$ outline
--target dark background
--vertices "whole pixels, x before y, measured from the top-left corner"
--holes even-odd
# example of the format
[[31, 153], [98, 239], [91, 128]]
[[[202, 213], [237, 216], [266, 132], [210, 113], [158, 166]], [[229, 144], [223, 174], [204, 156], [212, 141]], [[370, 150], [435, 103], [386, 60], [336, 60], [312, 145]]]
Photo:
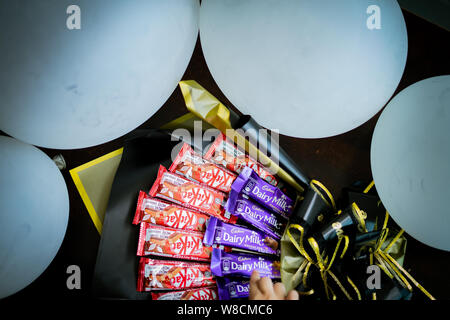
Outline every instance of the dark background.
[[[67, 169], [62, 171], [68, 188], [70, 203], [70, 216], [66, 235], [58, 254], [44, 273], [28, 287], [4, 300], [19, 302], [23, 299], [43, 298], [48, 299], [80, 299], [89, 298], [91, 294], [91, 284], [100, 236], [96, 230], [69, 174], [69, 170], [123, 146], [123, 137], [107, 143], [90, 148], [74, 150], [63, 150], [41, 149], [51, 157], [61, 153], [67, 162]], [[347, 133], [326, 139], [303, 139], [280, 136], [280, 144], [310, 176], [319, 180], [327, 186], [336, 198], [341, 197], [341, 190], [357, 181], [368, 183], [372, 180], [370, 165], [370, 145], [373, 131], [380, 113], [361, 126]], [[416, 16], [404, 11], [409, 41], [408, 57], [405, 72], [395, 94], [415, 82], [434, 76], [450, 74], [450, 33]], [[450, 253], [429, 247], [408, 236], [408, 243], [405, 262], [406, 269], [432, 294], [438, 299], [450, 299], [449, 285]], [[194, 79], [227, 106], [237, 111], [222, 93], [209, 72], [198, 40], [193, 56], [182, 80]], [[155, 128], [186, 113], [184, 100], [178, 87], [159, 111], [139, 128]], [[66, 270], [69, 265], [78, 265], [81, 269], [81, 277], [82, 281], [80, 290], [68, 290], [66, 286], [67, 277]]]

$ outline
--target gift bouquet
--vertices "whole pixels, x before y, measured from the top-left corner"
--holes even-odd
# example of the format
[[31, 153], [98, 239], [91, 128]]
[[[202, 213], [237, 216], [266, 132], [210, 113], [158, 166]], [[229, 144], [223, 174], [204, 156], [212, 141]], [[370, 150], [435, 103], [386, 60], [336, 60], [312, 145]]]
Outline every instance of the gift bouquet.
[[[434, 299], [402, 266], [407, 244], [403, 230], [396, 230], [374, 190], [373, 181], [364, 189], [347, 191], [347, 196], [338, 207], [332, 195], [321, 182], [309, 178], [279, 146], [273, 143], [265, 144], [256, 137], [259, 148], [234, 131], [234, 115], [197, 83], [190, 81], [179, 83], [188, 108], [197, 117], [222, 131], [202, 154], [185, 142], [168, 169], [161, 165], [150, 189], [139, 193], [133, 223], [140, 226], [137, 254], [140, 258], [137, 279], [137, 291], [150, 292], [154, 300], [187, 300], [246, 299], [249, 295], [249, 278], [255, 269], [262, 276], [283, 282], [287, 290], [296, 289], [302, 299], [346, 299], [351, 300], [410, 299], [415, 288], [429, 298]], [[261, 153], [261, 144], [267, 152], [278, 148], [278, 158], [274, 161]], [[257, 123], [250, 117], [238, 126], [258, 128]]]
[[[168, 170], [161, 165], [157, 177], [148, 193], [140, 191], [133, 223], [140, 227], [137, 255], [141, 257], [139, 265], [137, 291], [152, 291], [152, 299], [184, 299], [201, 300], [239, 298], [248, 298], [249, 277], [254, 268], [264, 275], [280, 279], [280, 251], [277, 244], [287, 223], [287, 217], [292, 211], [294, 202], [275, 186], [277, 182], [274, 176], [267, 173], [261, 165], [249, 158], [235, 157], [235, 151], [225, 155], [223, 145], [227, 144], [228, 152], [231, 145], [224, 135], [219, 135], [204, 157], [196, 153], [188, 144], [184, 144], [179, 153]], [[260, 170], [254, 171], [247, 163]]]

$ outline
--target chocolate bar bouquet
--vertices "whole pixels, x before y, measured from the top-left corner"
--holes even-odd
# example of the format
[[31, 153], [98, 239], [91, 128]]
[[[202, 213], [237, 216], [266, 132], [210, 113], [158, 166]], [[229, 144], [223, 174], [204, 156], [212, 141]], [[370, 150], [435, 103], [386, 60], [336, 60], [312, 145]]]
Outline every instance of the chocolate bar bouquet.
[[[187, 107], [192, 114], [223, 132], [204, 155], [207, 159], [237, 174], [229, 192], [225, 206], [226, 216], [237, 218], [237, 224], [246, 225], [247, 229], [216, 219], [203, 243], [213, 246], [211, 269], [218, 278], [230, 275], [247, 278], [252, 267], [260, 266], [260, 273], [282, 281], [288, 290], [296, 289], [304, 299], [347, 299], [351, 300], [384, 299], [410, 299], [413, 291], [422, 293], [431, 300], [435, 298], [402, 267], [406, 249], [406, 239], [402, 230], [397, 230], [374, 191], [373, 182], [364, 190], [351, 193], [352, 197], [342, 200], [339, 209], [332, 195], [322, 183], [309, 177], [276, 142], [258, 135], [262, 127], [249, 115], [239, 116], [221, 103], [195, 81], [181, 81], [180, 85]], [[280, 258], [268, 249], [261, 232], [280, 243]], [[369, 270], [380, 270], [380, 282], [368, 286]], [[226, 251], [228, 246], [249, 251], [245, 255]], [[245, 130], [246, 138], [239, 134], [238, 129]], [[275, 156], [269, 159], [266, 154]]]
[[[185, 300], [246, 299], [249, 295], [249, 278], [255, 269], [263, 276], [283, 282], [287, 290], [297, 289], [302, 299], [328, 300], [341, 299], [356, 300], [411, 299], [413, 292], [420, 292], [430, 299], [435, 298], [402, 267], [406, 249], [406, 240], [403, 230], [397, 230], [375, 193], [372, 182], [365, 190], [349, 191], [338, 208], [332, 195], [322, 183], [308, 177], [276, 143], [267, 143], [254, 136], [260, 148], [269, 153], [275, 149], [279, 150], [276, 162], [266, 157], [235, 129], [260, 129], [259, 125], [249, 116], [239, 117], [224, 106], [194, 81], [181, 81], [180, 86], [188, 108], [196, 117], [222, 131], [202, 154], [195, 152], [189, 144], [184, 144], [169, 169], [160, 166], [157, 177], [148, 193], [140, 191], [133, 223], [140, 224], [137, 255], [140, 259], [138, 274], [137, 291], [150, 292], [154, 300]], [[379, 279], [370, 283], [370, 270], [379, 270]]]
[[[169, 169], [160, 166], [157, 177], [148, 193], [140, 191], [133, 221], [140, 229], [136, 255], [140, 258], [137, 280], [137, 291], [150, 292], [154, 300], [188, 300], [245, 299], [249, 294], [249, 278], [253, 270], [258, 270], [262, 274], [276, 279], [280, 279], [280, 251], [278, 243], [287, 223], [287, 217], [293, 209], [293, 201], [274, 185], [278, 183], [275, 177], [269, 174], [262, 165], [245, 155], [238, 154], [238, 148], [231, 152], [234, 158], [226, 157], [230, 162], [226, 164], [218, 157], [213, 157], [226, 142], [228, 152], [232, 146], [223, 135], [219, 135], [204, 156], [195, 152], [188, 144], [184, 144]], [[252, 192], [241, 192], [246, 179], [251, 179], [256, 188], [263, 188], [266, 193], [274, 192], [276, 197], [269, 207], [250, 199]], [[273, 212], [274, 207], [279, 213]], [[250, 168], [257, 168], [257, 172]]]
[[[320, 182], [313, 180], [302, 195], [285, 188], [279, 188], [276, 175], [268, 174], [263, 166], [252, 159], [246, 163], [256, 163], [261, 170], [256, 171], [250, 166], [228, 166], [221, 157], [211, 157], [221, 145], [217, 141], [230, 143], [224, 135], [219, 135], [204, 156], [197, 154], [188, 144], [184, 144], [169, 170], [161, 166], [149, 193], [140, 192], [133, 223], [140, 224], [137, 255], [141, 257], [139, 265], [137, 291], [151, 291], [153, 299], [246, 299], [249, 294], [249, 278], [254, 270], [277, 281], [282, 281], [288, 289], [295, 289], [308, 299], [410, 299], [415, 285], [428, 297], [433, 298], [402, 266], [406, 248], [406, 239], [401, 231], [394, 230], [390, 225], [389, 216], [376, 196], [368, 193], [371, 186], [363, 192], [349, 192], [348, 206], [341, 210], [337, 210], [332, 194]], [[367, 286], [367, 271], [372, 265], [381, 269], [380, 288]], [[229, 161], [230, 156], [236, 157], [236, 151], [227, 155]]]

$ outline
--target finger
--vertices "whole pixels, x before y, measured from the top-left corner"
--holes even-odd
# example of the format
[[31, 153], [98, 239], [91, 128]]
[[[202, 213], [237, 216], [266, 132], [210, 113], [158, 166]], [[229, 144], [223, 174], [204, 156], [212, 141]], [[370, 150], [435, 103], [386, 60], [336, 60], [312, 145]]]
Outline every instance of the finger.
[[268, 237], [267, 237], [263, 240], [264, 242], [264, 244], [271, 248], [272, 248], [273, 244], [272, 239]]
[[280, 282], [278, 282], [274, 284], [273, 289], [275, 294], [278, 299], [285, 299], [286, 295], [286, 293], [285, 286]]
[[279, 246], [279, 242], [273, 239], [271, 239], [272, 243], [271, 242], [271, 247], [273, 250], [277, 250]]
[[297, 291], [295, 290], [291, 290], [288, 294], [286, 298], [286, 300], [299, 300], [299, 295]]
[[273, 285], [272, 280], [268, 277], [263, 277], [258, 281], [258, 285], [259, 289], [263, 294], [267, 295], [271, 295], [273, 292]]
[[254, 270], [251, 275], [250, 280], [250, 285], [252, 285], [252, 284], [256, 286], [257, 286], [257, 282], [261, 279], [258, 271], [256, 270]]
[[264, 241], [265, 244], [270, 244], [271, 243], [273, 239], [272, 238], [267, 236], [268, 237], [265, 237], [263, 241]]
[[256, 297], [260, 290], [259, 289], [258, 283], [260, 279], [260, 276], [258, 271], [256, 270], [254, 270], [251, 275], [250, 281], [250, 285], [249, 290], [250, 299], [254, 299]]
[[274, 250], [276, 250], [278, 246], [278, 243], [273, 239], [269, 237], [267, 237], [264, 239], [264, 243], [268, 246]]

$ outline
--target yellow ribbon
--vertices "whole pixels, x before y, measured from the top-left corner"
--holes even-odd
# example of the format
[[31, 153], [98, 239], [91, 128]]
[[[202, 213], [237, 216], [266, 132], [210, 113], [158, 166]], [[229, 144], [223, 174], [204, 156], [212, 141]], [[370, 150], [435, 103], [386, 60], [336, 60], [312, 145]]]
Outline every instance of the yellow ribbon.
[[[288, 227], [286, 232], [291, 242], [305, 259], [307, 262], [306, 267], [302, 264], [301, 268], [305, 268], [302, 281], [305, 288], [308, 287], [306, 280], [307, 280], [311, 266], [314, 265], [319, 269], [324, 286], [326, 295], [328, 299], [336, 300], [336, 296], [328, 283], [328, 276], [332, 278], [337, 285], [348, 299], [352, 301], [352, 298], [335, 274], [330, 270], [343, 243], [342, 251], [340, 255], [340, 260], [344, 257], [349, 245], [349, 238], [345, 235], [340, 235], [330, 260], [328, 256], [323, 258], [317, 241], [312, 237], [308, 238], [308, 242], [316, 256], [315, 262], [306, 251], [303, 244], [305, 231], [303, 227], [298, 224], [290, 224]], [[349, 277], [347, 277], [347, 281], [355, 291], [359, 300], [362, 299], [359, 290]], [[299, 242], [294, 238], [291, 232], [292, 228], [296, 230], [300, 233]], [[353, 212], [364, 220], [362, 213], [356, 213], [360, 210], [356, 205], [351, 209], [356, 210]], [[308, 294], [312, 294], [311, 290], [306, 293]]]
[[[412, 287], [406, 279], [401, 273], [395, 265], [391, 263], [391, 261], [387, 258], [386, 254], [387, 250], [380, 249], [386, 240], [389, 233], [389, 228], [384, 228], [381, 235], [376, 244], [374, 250], [372, 254], [379, 262], [378, 266], [391, 278], [395, 277], [402, 285], [410, 291], [412, 291]], [[392, 241], [389, 246], [390, 247], [394, 241]], [[397, 237], [393, 239], [398, 239], [401, 237]]]
[[[304, 233], [304, 229], [301, 225], [297, 224], [290, 224], [288, 227], [286, 232], [290, 240], [294, 245], [303, 257], [304, 256], [307, 261], [312, 262], [312, 260], [304, 248], [303, 243]], [[291, 233], [291, 229], [295, 229], [300, 232], [300, 236], [299, 241], [298, 243], [294, 238]]]
[[[290, 240], [301, 254], [306, 260], [301, 267], [305, 269], [303, 276], [302, 282], [305, 288], [307, 288], [307, 278], [310, 273], [310, 269], [313, 264], [319, 269], [324, 286], [327, 298], [335, 300], [336, 296], [332, 289], [328, 283], [328, 277], [331, 277], [347, 298], [353, 300], [351, 296], [337, 277], [330, 269], [334, 262], [338, 253], [342, 243], [344, 243], [340, 257], [342, 259], [347, 251], [349, 243], [348, 235], [340, 235], [331, 259], [326, 255], [324, 259], [325, 252], [321, 253], [317, 242], [313, 237], [308, 238], [308, 242], [314, 252], [316, 260], [313, 260], [306, 251], [303, 244], [304, 236], [304, 229], [301, 225], [295, 224], [290, 224], [287, 230], [287, 234]], [[389, 214], [386, 210], [386, 213], [382, 228], [382, 232], [374, 247], [369, 249], [370, 264], [374, 264], [374, 258], [378, 261], [377, 265], [392, 279], [395, 278], [404, 287], [411, 291], [413, 289], [407, 278], [432, 301], [436, 299], [402, 267], [388, 252], [393, 245], [400, 239], [405, 230], [400, 230], [387, 246], [383, 249], [381, 249], [388, 237], [389, 231], [388, 224]], [[365, 223], [367, 216], [364, 211], [360, 210], [356, 203], [352, 203], [352, 211], [359, 223], [359, 226], [362, 232], [368, 232]], [[318, 186], [327, 193], [329, 191], [319, 182], [314, 180], [310, 185], [322, 198], [328, 205], [335, 207], [334, 199], [332, 198], [331, 194], [327, 195], [331, 201], [327, 201], [323, 195], [316, 186]], [[359, 290], [352, 280], [347, 276], [347, 281], [356, 293], [358, 301], [362, 299]], [[295, 229], [300, 232], [300, 237], [298, 243], [292, 235], [291, 229]], [[306, 292], [299, 292], [303, 295], [309, 295], [315, 293], [312, 289]], [[374, 185], [374, 181], [364, 191], [366, 194]], [[372, 293], [372, 300], [377, 300], [376, 293]]]
[[349, 277], [347, 275], [347, 280], [355, 291], [357, 295], [358, 299], [358, 300], [362, 300], [361, 294], [360, 293], [357, 287]]
[[353, 213], [355, 217], [358, 221], [358, 230], [361, 232], [367, 232], [366, 226], [365, 223], [365, 219], [367, 218], [367, 214], [364, 211], [360, 210], [356, 203], [352, 203], [351, 208]]
[[[315, 192], [319, 194], [319, 195], [329, 207], [333, 208], [334, 211], [336, 211], [336, 207], [334, 199], [331, 193], [322, 183], [318, 181], [313, 179], [310, 183], [310, 186]], [[328, 198], [328, 199], [323, 195], [323, 191]]]
[[[389, 213], [386, 211], [384, 222], [383, 221], [382, 233], [375, 246], [376, 247], [370, 249], [370, 263], [373, 264], [374, 258], [380, 263], [376, 264], [392, 279], [395, 277], [401, 285], [410, 291], [414, 290], [411, 285], [406, 278], [407, 278], [421, 291], [431, 300], [435, 300], [435, 298], [419, 283], [388, 253], [391, 247], [400, 239], [404, 232], [402, 228], [386, 247], [382, 250], [382, 246], [388, 237], [389, 231], [387, 227], [389, 218]], [[366, 193], [375, 185], [373, 180], [366, 188], [363, 193]], [[372, 299], [376, 301], [376, 293], [372, 293]]]
[[384, 268], [381, 269], [389, 276], [389, 274], [393, 275], [402, 285], [410, 291], [414, 290], [411, 285], [406, 278], [407, 278], [422, 292], [431, 300], [435, 300], [435, 298], [419, 283], [391, 256], [390, 256], [388, 252], [392, 245], [399, 240], [404, 231], [404, 229], [397, 233], [397, 234], [384, 250], [381, 250], [381, 247], [387, 236], [389, 229], [385, 229], [386, 237], [376, 245], [373, 255], [377, 260], [381, 260], [384, 264]]
[[372, 181], [365, 189], [363, 192], [364, 193], [368, 193], [374, 185], [374, 181]]
[[[291, 241], [302, 256], [306, 259], [299, 269], [305, 269], [303, 275], [302, 282], [305, 288], [309, 287], [307, 286], [306, 280], [308, 276], [310, 268], [313, 263], [313, 261], [306, 251], [303, 245], [304, 229], [301, 225], [297, 224], [290, 224], [287, 229], [286, 233]], [[298, 242], [296, 241], [291, 232], [291, 229], [295, 229], [300, 232], [300, 237]], [[304, 292], [299, 291], [299, 295], [311, 295], [315, 292], [312, 288], [311, 290]]]
[[[316, 256], [316, 262], [313, 264], [319, 269], [324, 286], [326, 295], [329, 300], [331, 292], [332, 300], [336, 300], [336, 296], [328, 283], [328, 276], [330, 276], [341, 290], [348, 300], [353, 300], [351, 296], [336, 275], [331, 271], [331, 267], [333, 264], [342, 243], [344, 244], [340, 257], [342, 259], [347, 251], [349, 243], [349, 239], [347, 235], [343, 235], [339, 237], [339, 238], [332, 256], [328, 262], [328, 257], [323, 259], [319, 246], [316, 240], [312, 237], [308, 238], [308, 242], [313, 250]], [[359, 300], [361, 300], [361, 295], [357, 287], [349, 277], [346, 279], [355, 291]]]

